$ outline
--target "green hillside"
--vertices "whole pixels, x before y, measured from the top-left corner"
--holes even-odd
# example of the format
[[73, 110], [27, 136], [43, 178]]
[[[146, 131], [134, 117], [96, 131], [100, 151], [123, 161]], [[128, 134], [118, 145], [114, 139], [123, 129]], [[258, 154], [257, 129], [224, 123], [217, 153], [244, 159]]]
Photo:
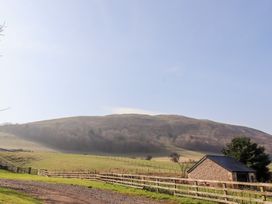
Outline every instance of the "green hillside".
[[53, 150], [37, 142], [29, 141], [23, 138], [21, 138], [12, 134], [0, 132], [0, 149], [4, 149], [13, 150], [20, 149], [34, 151], [53, 151]]
[[202, 152], [211, 152], [216, 153], [220, 152], [224, 145], [234, 137], [243, 135], [251, 138], [258, 143], [265, 146], [268, 152], [272, 154], [272, 136], [263, 132], [250, 128], [219, 123], [206, 120], [200, 120], [181, 116], [169, 115], [160, 115], [156, 116], [142, 115], [109, 115], [111, 116], [89, 117], [79, 117], [65, 118], [31, 123], [19, 125], [8, 125], [0, 127], [0, 132], [12, 134], [21, 139], [37, 143], [42, 146], [59, 151], [66, 152], [82, 153], [109, 154], [143, 155], [150, 154], [160, 156], [165, 156], [174, 151], [180, 151], [184, 149]]

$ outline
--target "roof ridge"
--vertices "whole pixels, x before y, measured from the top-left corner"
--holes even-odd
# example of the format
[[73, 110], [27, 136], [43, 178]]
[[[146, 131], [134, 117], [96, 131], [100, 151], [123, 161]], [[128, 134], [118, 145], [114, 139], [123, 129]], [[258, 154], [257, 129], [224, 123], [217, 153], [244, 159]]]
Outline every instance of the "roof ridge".
[[[200, 159], [197, 163], [190, 168], [187, 172], [188, 173], [192, 172], [194, 169], [204, 161], [207, 159], [209, 159], [211, 160], [218, 165], [227, 170], [231, 172], [252, 172], [256, 171], [247, 166], [241, 162], [232, 157], [224, 155], [206, 155]], [[224, 158], [219, 160], [218, 159], [215, 158]]]

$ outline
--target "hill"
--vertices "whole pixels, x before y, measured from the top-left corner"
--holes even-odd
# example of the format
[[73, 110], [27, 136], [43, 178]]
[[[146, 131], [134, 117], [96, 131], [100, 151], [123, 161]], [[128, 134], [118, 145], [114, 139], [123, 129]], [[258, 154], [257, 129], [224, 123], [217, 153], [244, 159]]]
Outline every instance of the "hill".
[[170, 115], [160, 115], [154, 116], [130, 114], [123, 115], [93, 116], [76, 117], [57, 119], [18, 125], [7, 125], [0, 127], [0, 132], [11, 134], [19, 138], [40, 144], [49, 148], [66, 152], [125, 154], [152, 154], [165, 155], [172, 151], [178, 151], [184, 149], [196, 151], [213, 152], [218, 153], [226, 143], [230, 141], [233, 137], [242, 135], [247, 136], [260, 144], [265, 146], [268, 152], [272, 154], [272, 136], [261, 131], [250, 128], [219, 123], [211, 121], [195, 119], [182, 116]]
[[0, 132], [0, 152], [7, 151], [15, 151], [24, 149], [25, 150], [38, 151], [36, 150], [43, 151], [53, 151], [53, 150], [43, 145], [36, 142], [29, 141], [23, 138], [18, 137], [12, 134]]

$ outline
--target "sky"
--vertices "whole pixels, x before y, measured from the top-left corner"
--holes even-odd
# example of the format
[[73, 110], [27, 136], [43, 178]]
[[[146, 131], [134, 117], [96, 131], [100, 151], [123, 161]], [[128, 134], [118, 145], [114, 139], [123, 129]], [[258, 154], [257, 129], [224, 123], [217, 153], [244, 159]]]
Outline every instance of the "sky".
[[55, 118], [84, 115], [104, 115], [120, 113], [175, 114], [256, 128], [272, 134], [272, 0], [230, 0], [226, 1], [210, 0], [103, 0], [0, 0], [0, 23], [5, 25], [4, 35], [0, 37], [0, 109], [11, 107], [10, 109], [0, 112], [0, 123], [10, 122], [19, 123]]

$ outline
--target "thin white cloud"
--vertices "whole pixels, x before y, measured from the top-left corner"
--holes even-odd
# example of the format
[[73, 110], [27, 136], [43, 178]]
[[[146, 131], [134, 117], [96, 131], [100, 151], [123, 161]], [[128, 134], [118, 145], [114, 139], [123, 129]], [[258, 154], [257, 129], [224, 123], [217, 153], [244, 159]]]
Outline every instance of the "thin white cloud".
[[124, 107], [114, 107], [114, 109], [113, 107], [111, 111], [113, 115], [114, 114], [141, 114], [152, 115], [156, 115], [161, 114], [161, 113], [153, 111], [145, 110], [136, 108]]

